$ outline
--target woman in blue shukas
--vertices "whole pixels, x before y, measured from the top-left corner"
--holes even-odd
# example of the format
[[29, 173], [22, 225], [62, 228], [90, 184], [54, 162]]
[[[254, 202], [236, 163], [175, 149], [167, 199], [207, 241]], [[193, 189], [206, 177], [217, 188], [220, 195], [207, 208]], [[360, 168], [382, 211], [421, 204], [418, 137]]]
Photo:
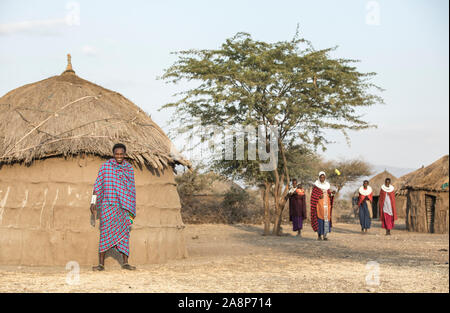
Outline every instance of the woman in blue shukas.
[[367, 233], [368, 229], [371, 227], [372, 209], [373, 193], [372, 189], [369, 185], [369, 181], [365, 180], [359, 190], [358, 206], [359, 210], [359, 216], [361, 228], [361, 233]]
[[94, 267], [93, 270], [101, 271], [104, 270], [104, 263], [106, 251], [114, 247], [123, 257], [122, 269], [133, 270], [137, 268], [128, 264], [129, 250], [130, 229], [136, 214], [136, 193], [134, 177], [134, 173], [132, 165], [125, 160], [126, 148], [124, 144], [116, 144], [113, 148], [114, 158], [109, 160], [102, 165], [100, 169], [96, 180], [90, 209], [92, 214], [94, 214], [98, 205], [100, 212], [100, 232], [99, 255], [99, 265]]

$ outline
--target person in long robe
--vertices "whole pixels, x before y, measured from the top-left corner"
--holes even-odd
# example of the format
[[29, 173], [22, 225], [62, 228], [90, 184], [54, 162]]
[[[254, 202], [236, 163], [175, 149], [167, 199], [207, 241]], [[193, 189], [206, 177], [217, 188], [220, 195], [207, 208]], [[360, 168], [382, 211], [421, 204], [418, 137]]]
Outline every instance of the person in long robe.
[[319, 173], [319, 178], [314, 184], [311, 194], [311, 225], [314, 231], [318, 233], [318, 240], [328, 240], [327, 235], [331, 231], [332, 225], [332, 213], [333, 203], [335, 191], [331, 191], [329, 182], [326, 181], [326, 175], [323, 171]]
[[397, 220], [397, 216], [395, 198], [395, 187], [389, 183], [391, 183], [390, 177], [385, 179], [385, 184], [381, 186], [380, 194], [379, 199], [379, 205], [380, 219], [382, 224], [382, 228], [386, 229], [386, 236], [391, 234], [390, 230], [394, 228], [395, 220]]
[[100, 231], [99, 254], [99, 265], [94, 267], [93, 270], [98, 271], [104, 270], [105, 253], [112, 248], [116, 249], [123, 257], [122, 269], [133, 270], [137, 268], [128, 264], [130, 231], [133, 220], [136, 216], [136, 192], [134, 176], [134, 171], [132, 165], [125, 160], [126, 152], [126, 147], [122, 144], [116, 144], [113, 148], [113, 153], [114, 157], [103, 164], [100, 169], [94, 186], [93, 197], [90, 210], [93, 216], [98, 206], [100, 213]]
[[289, 210], [290, 220], [293, 224], [293, 231], [297, 231], [297, 236], [301, 237], [301, 233], [304, 219], [306, 219], [306, 211], [305, 192], [302, 187], [301, 184], [297, 184], [297, 180], [293, 178], [292, 185], [289, 191]]
[[361, 228], [361, 233], [367, 233], [368, 229], [370, 229], [371, 225], [372, 212], [373, 192], [372, 188], [369, 185], [369, 181], [365, 180], [359, 190], [358, 206], [359, 210], [359, 216]]

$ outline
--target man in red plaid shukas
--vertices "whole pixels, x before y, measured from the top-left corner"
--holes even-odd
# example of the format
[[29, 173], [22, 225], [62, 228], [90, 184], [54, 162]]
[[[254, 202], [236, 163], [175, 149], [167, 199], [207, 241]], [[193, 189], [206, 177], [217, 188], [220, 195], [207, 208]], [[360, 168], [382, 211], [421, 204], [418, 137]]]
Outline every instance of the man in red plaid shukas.
[[90, 210], [93, 215], [96, 210], [97, 205], [100, 210], [100, 232], [99, 255], [99, 265], [94, 267], [93, 270], [101, 271], [104, 270], [104, 262], [106, 251], [114, 247], [123, 257], [123, 262], [122, 269], [135, 270], [136, 268], [128, 264], [129, 248], [130, 229], [136, 214], [136, 191], [134, 177], [134, 173], [132, 165], [125, 160], [126, 152], [126, 147], [122, 144], [116, 144], [113, 148], [114, 158], [109, 160], [102, 165], [99, 171], [94, 187]]

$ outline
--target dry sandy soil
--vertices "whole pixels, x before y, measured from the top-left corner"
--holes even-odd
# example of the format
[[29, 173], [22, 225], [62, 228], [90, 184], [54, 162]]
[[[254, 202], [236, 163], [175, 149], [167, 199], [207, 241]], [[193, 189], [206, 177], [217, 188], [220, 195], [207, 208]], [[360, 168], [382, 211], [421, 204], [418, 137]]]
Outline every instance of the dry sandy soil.
[[[369, 234], [363, 236], [359, 231], [359, 225], [337, 223], [333, 229], [329, 241], [318, 241], [310, 226], [306, 224], [303, 238], [296, 237], [287, 224], [283, 226], [287, 236], [275, 237], [263, 237], [261, 225], [187, 225], [185, 234], [189, 255], [187, 259], [171, 261], [165, 264], [153, 264], [139, 267], [134, 273], [117, 268], [108, 268], [103, 272], [93, 272], [87, 267], [81, 267], [78, 284], [67, 284], [68, 270], [63, 268], [0, 266], [0, 292], [274, 292], [449, 292], [449, 235], [409, 233], [400, 224], [391, 236], [386, 236], [377, 221]], [[377, 270], [376, 266], [366, 264], [371, 261], [378, 261], [379, 285], [373, 275]]]

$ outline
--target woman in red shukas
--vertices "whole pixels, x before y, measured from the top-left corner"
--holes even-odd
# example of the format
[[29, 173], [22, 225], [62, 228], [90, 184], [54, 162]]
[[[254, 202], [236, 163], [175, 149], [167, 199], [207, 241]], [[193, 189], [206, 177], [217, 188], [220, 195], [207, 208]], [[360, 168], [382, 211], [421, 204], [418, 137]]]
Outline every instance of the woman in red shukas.
[[379, 203], [380, 219], [382, 223], [382, 228], [386, 229], [386, 235], [390, 235], [390, 231], [394, 226], [394, 222], [397, 218], [395, 199], [394, 186], [389, 183], [391, 182], [390, 178], [385, 178], [385, 184], [381, 186], [380, 194], [379, 199]]
[[290, 220], [293, 224], [293, 231], [298, 231], [297, 236], [300, 237], [304, 219], [306, 219], [306, 210], [305, 193], [301, 185], [302, 184], [297, 184], [297, 180], [293, 179], [291, 188], [289, 191], [289, 210]]

